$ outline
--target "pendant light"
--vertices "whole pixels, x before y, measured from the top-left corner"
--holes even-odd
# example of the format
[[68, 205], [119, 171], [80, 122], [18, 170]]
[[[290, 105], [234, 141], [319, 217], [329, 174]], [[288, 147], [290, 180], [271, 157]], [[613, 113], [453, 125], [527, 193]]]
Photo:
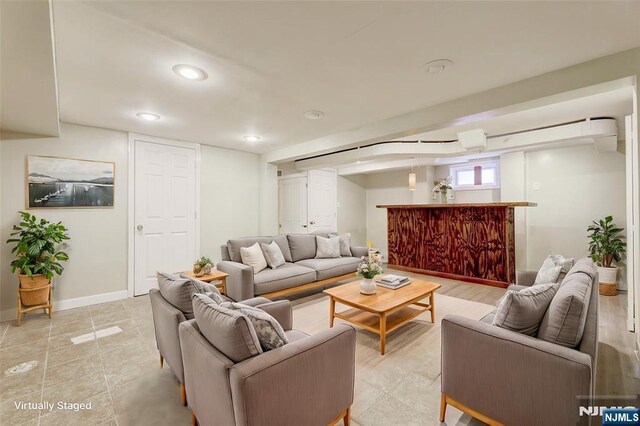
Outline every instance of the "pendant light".
[[412, 160], [411, 170], [409, 174], [408, 180], [409, 186], [409, 190], [413, 190], [412, 191], [416, 189], [416, 175], [413, 170], [413, 157]]

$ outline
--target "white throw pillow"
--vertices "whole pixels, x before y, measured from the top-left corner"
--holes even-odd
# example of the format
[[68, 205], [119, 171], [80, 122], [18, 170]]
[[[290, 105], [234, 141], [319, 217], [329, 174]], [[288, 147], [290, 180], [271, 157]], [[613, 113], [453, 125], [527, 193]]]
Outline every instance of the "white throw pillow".
[[276, 269], [277, 267], [285, 264], [285, 259], [281, 249], [278, 244], [274, 240], [270, 244], [260, 243], [261, 247], [267, 263], [271, 269]]
[[538, 272], [533, 285], [540, 284], [556, 283], [563, 268], [562, 264], [557, 266], [551, 256], [548, 256], [545, 260]]
[[242, 247], [240, 251], [242, 263], [252, 267], [255, 274], [263, 270], [267, 267], [267, 263], [263, 253], [260, 247], [259, 243], [256, 243], [249, 247]]
[[315, 258], [317, 259], [336, 258], [340, 258], [340, 239], [336, 237], [332, 238], [327, 238], [319, 236], [316, 236], [316, 245], [317, 249]]

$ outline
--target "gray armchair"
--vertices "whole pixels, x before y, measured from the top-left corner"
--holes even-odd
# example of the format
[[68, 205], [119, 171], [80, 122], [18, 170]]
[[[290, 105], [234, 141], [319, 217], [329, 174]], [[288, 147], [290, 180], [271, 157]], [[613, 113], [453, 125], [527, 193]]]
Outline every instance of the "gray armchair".
[[270, 305], [258, 306], [273, 315], [283, 327], [290, 341], [286, 345], [235, 363], [210, 343], [201, 332], [195, 319], [182, 323], [179, 328], [184, 365], [188, 404], [192, 412], [192, 424], [231, 426], [262, 425], [294, 426], [301, 425], [322, 425], [336, 423], [341, 419], [348, 426], [354, 393], [356, 331], [350, 326], [342, 325], [310, 335], [291, 329], [291, 303], [284, 300]]
[[[188, 319], [184, 313], [167, 301], [162, 295], [158, 289], [151, 289], [149, 294], [152, 310], [156, 342], [160, 355], [160, 367], [162, 368], [165, 360], [170, 367], [171, 370], [180, 383], [181, 396], [183, 405], [186, 405], [186, 391], [184, 383], [184, 375], [183, 362], [178, 331], [178, 326], [183, 322], [194, 317], [190, 314]], [[251, 306], [258, 306], [273, 303], [268, 299], [262, 297], [258, 297], [241, 302]]]

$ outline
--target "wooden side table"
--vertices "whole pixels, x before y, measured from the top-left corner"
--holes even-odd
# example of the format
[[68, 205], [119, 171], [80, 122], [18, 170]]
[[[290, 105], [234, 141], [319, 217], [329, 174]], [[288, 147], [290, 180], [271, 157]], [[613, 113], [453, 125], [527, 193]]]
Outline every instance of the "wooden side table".
[[201, 281], [208, 283], [215, 281], [219, 281], [220, 283], [214, 284], [221, 294], [226, 295], [226, 279], [229, 274], [219, 271], [213, 268], [211, 272], [212, 273], [200, 276], [196, 276], [192, 271], [185, 271], [184, 274], [188, 276], [193, 277]]

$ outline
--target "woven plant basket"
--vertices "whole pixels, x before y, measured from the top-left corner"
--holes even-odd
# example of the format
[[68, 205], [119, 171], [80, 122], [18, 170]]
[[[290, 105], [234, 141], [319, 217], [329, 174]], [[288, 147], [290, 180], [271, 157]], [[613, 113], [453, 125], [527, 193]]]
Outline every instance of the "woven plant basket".
[[29, 306], [44, 305], [49, 303], [50, 288], [51, 284], [49, 280], [43, 275], [34, 275], [30, 277], [29, 276], [20, 274], [18, 275], [20, 282], [20, 286], [19, 290], [21, 299], [21, 303], [25, 306]]

